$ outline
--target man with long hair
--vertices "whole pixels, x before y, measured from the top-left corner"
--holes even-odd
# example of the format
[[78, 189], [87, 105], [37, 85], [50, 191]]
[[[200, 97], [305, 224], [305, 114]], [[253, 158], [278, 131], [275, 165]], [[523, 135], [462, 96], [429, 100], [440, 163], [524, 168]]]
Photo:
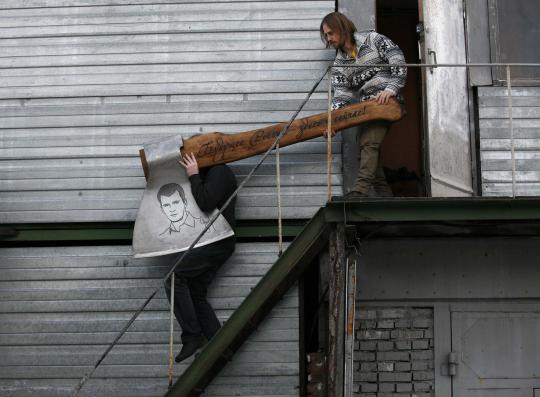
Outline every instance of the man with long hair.
[[[333, 89], [332, 108], [337, 109], [355, 102], [374, 99], [380, 104], [386, 104], [392, 96], [401, 101], [400, 91], [405, 84], [407, 71], [405, 65], [404, 56], [400, 48], [389, 38], [372, 30], [358, 32], [353, 22], [342, 13], [334, 12], [325, 16], [320, 25], [321, 39], [327, 48], [335, 48], [337, 52], [332, 71], [331, 84]], [[367, 124], [357, 136], [358, 152], [358, 173], [353, 188], [345, 197], [366, 197], [370, 196], [389, 197], [393, 195], [385, 177], [380, 156], [380, 147], [391, 124], [385, 121], [375, 121]]]

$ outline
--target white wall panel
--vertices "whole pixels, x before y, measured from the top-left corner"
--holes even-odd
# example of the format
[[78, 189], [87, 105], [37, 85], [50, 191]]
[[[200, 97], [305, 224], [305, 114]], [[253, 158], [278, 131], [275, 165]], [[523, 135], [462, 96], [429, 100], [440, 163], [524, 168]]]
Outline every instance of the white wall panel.
[[[318, 30], [321, 18], [334, 9], [334, 1], [265, 1], [75, 0], [8, 0], [0, 3], [0, 200], [0, 223], [47, 222], [133, 221], [145, 183], [137, 152], [144, 142], [179, 133], [186, 135], [216, 131], [228, 133], [240, 132], [288, 120], [333, 57], [333, 51], [323, 49]], [[283, 214], [287, 218], [309, 218], [326, 200], [326, 146], [322, 138], [282, 149]], [[255, 178], [241, 194], [237, 212], [240, 219], [267, 219], [276, 217], [275, 172], [272, 155], [261, 177]], [[333, 181], [335, 195], [342, 192], [340, 141], [338, 136], [334, 145]], [[324, 83], [300, 116], [324, 112], [326, 107]], [[240, 181], [258, 159], [252, 158], [232, 165]], [[297, 211], [299, 194], [305, 197]]]

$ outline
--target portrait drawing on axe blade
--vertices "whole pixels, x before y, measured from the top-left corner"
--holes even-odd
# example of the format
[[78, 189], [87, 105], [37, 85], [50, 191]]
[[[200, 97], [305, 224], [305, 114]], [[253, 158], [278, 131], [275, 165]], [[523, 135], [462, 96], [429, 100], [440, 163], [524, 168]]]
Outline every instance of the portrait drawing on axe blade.
[[[160, 187], [157, 194], [157, 199], [163, 213], [169, 221], [167, 227], [159, 235], [178, 233], [181, 232], [186, 233], [193, 232], [197, 224], [201, 224], [205, 227], [209, 222], [209, 218], [203, 213], [199, 218], [190, 211], [184, 190], [178, 183], [169, 183]], [[210, 227], [215, 230], [212, 224]]]

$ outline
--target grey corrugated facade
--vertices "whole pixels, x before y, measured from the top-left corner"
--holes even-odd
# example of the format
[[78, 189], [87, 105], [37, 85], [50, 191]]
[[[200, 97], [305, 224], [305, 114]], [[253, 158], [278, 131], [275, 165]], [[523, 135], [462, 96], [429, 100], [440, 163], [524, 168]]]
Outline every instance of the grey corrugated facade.
[[[286, 120], [334, 54], [322, 49], [317, 30], [320, 17], [334, 8], [334, 1], [199, 2], [126, 0], [13, 0], [0, 3], [2, 34], [0, 60], [0, 161], [0, 223], [133, 221], [145, 182], [137, 155], [142, 142], [172, 134], [217, 131], [236, 132]], [[94, 364], [106, 345], [158, 280], [165, 267], [152, 261], [132, 262], [128, 247], [1, 249], [2, 287], [0, 338], [2, 360], [0, 391], [14, 395], [67, 395], [84, 371]], [[487, 289], [490, 298], [536, 299], [530, 307], [492, 305], [487, 311], [483, 305], [437, 303], [431, 312], [432, 298], [413, 296], [406, 290], [389, 298], [363, 297], [358, 303], [368, 305], [358, 309], [359, 328], [388, 332], [389, 338], [358, 346], [366, 375], [370, 379], [356, 380], [359, 392], [364, 381], [367, 392], [385, 392], [449, 395], [449, 376], [435, 375], [450, 349], [436, 350], [433, 345], [433, 331], [448, 345], [467, 346], [459, 337], [477, 320], [494, 330], [517, 324], [535, 342], [533, 330], [537, 326], [537, 295], [511, 295]], [[207, 395], [298, 395], [298, 298], [293, 291], [267, 322], [245, 346], [206, 391]], [[88, 395], [162, 395], [166, 388], [167, 303], [160, 294], [82, 391]], [[504, 87], [478, 87], [482, 195], [509, 195], [509, 130]], [[285, 218], [309, 218], [325, 200], [325, 144], [318, 140], [282, 150], [282, 188]], [[272, 261], [274, 245], [266, 252], [259, 243], [243, 244], [214, 286], [212, 299], [224, 321]], [[513, 89], [518, 195], [536, 194], [537, 89], [522, 87]], [[241, 220], [276, 217], [275, 166], [270, 160], [240, 196], [238, 213]], [[392, 275], [399, 287], [408, 276], [416, 294], [420, 289], [419, 274], [426, 287], [432, 285], [432, 274], [417, 260], [384, 262], [385, 276]], [[340, 141], [334, 144], [334, 193], [341, 193]], [[308, 113], [325, 111], [325, 93], [319, 92], [306, 109]], [[370, 280], [363, 268], [358, 277], [367, 286], [391, 285], [392, 280]], [[232, 164], [240, 179], [249, 170], [255, 158]], [[423, 241], [405, 242], [399, 253], [424, 250]], [[468, 385], [455, 383], [457, 392], [479, 387], [476, 379]], [[516, 269], [509, 259], [499, 272], [504, 277]], [[371, 324], [365, 317], [374, 307], [384, 306]], [[421, 314], [422, 324], [408, 323], [410, 310]], [[509, 286], [518, 289], [535, 280], [532, 275]], [[523, 311], [523, 320], [507, 320], [507, 312]], [[479, 364], [484, 369], [497, 359], [497, 352], [490, 351], [487, 361]], [[442, 289], [451, 287], [446, 276], [438, 285]], [[260, 267], [245, 266], [244, 260], [263, 263]], [[440, 270], [454, 270], [452, 260]], [[505, 252], [506, 240], [494, 247]], [[359, 343], [368, 331], [358, 331]], [[464, 290], [458, 299], [471, 299]], [[443, 245], [432, 256], [448, 250]], [[496, 276], [487, 286], [497, 287]], [[451, 328], [456, 340], [448, 340]], [[488, 258], [485, 273], [493, 262]], [[527, 272], [535, 275], [532, 263]], [[469, 259], [470, 268], [478, 263]]]
[[[321, 17], [334, 9], [334, 1], [277, 1], [65, 0], [27, 0], [0, 2], [0, 224], [134, 221], [145, 182], [138, 154], [144, 142], [172, 135], [219, 131], [227, 133], [239, 132], [288, 120], [334, 56], [332, 51], [323, 49], [318, 30]], [[132, 260], [130, 246], [96, 246], [8, 248], [0, 249], [0, 394], [14, 396], [66, 396], [98, 359], [129, 318], [160, 281], [169, 264], [163, 259]], [[204, 395], [297, 396], [300, 382], [298, 293], [296, 288], [288, 294], [206, 390]], [[167, 390], [169, 311], [161, 290], [82, 389], [85, 396], [162, 396]], [[307, 219], [326, 201], [326, 144], [320, 139], [281, 149], [281, 182], [283, 217]], [[235, 254], [218, 275], [209, 295], [222, 322], [226, 320], [277, 257], [277, 244], [251, 242], [239, 244]], [[277, 217], [275, 156], [271, 156], [240, 194], [236, 213], [239, 219], [269, 219]], [[324, 83], [300, 116], [326, 111], [327, 103]], [[341, 194], [340, 140], [334, 140], [333, 191]], [[250, 158], [231, 165], [240, 182], [258, 158]], [[179, 375], [187, 365], [175, 365], [175, 375]], [[175, 354], [180, 347], [176, 323]]]
[[[83, 376], [91, 369], [118, 333], [153, 290], [161, 284], [161, 279], [168, 270], [170, 258], [133, 259], [130, 246], [99, 246], [95, 247], [19, 248], [0, 249], [0, 396], [67, 396]], [[266, 320], [235, 355], [233, 360], [205, 391], [207, 396], [296, 396], [299, 383], [298, 344], [299, 340], [298, 291], [294, 287], [273, 310]], [[167, 390], [167, 376], [169, 329], [169, 306], [162, 289], [135, 321], [83, 388], [81, 396], [163, 396]], [[221, 268], [209, 293], [210, 300], [222, 322], [226, 320], [277, 258], [276, 245], [271, 243], [239, 243], [234, 256]], [[174, 373], [177, 377], [192, 360], [175, 365]], [[180, 342], [180, 332], [175, 322], [175, 350]]]
[[[333, 56], [333, 51], [323, 49], [318, 30], [321, 17], [334, 9], [334, 1], [264, 1], [174, 2], [166, 0], [144, 1], [9, 1], [0, 3], [0, 125], [2, 170], [0, 176], [0, 222], [7, 223], [112, 221], [134, 221], [145, 182], [137, 153], [144, 142], [179, 133], [186, 135], [215, 131], [238, 132], [288, 120]], [[281, 150], [283, 216], [287, 218], [308, 218], [324, 203], [326, 195], [326, 146], [322, 140], [315, 140]], [[274, 162], [272, 156], [261, 171], [240, 194], [238, 216], [242, 219], [275, 218], [277, 204]], [[332, 184], [335, 192], [341, 193], [340, 142], [335, 140]], [[327, 107], [323, 86], [302, 114], [323, 112]], [[257, 160], [253, 158], [232, 165], [240, 180]]]

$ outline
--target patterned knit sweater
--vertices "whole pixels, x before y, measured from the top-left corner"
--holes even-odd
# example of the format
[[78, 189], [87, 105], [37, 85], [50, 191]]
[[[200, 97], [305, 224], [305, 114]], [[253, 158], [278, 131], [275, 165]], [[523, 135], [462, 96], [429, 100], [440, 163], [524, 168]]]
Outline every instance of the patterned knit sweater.
[[[355, 102], [374, 99], [378, 92], [385, 90], [393, 92], [401, 100], [399, 93], [401, 88], [405, 85], [407, 70], [405, 66], [380, 67], [368, 66], [375, 64], [404, 64], [405, 60], [402, 52], [398, 46], [387, 37], [374, 31], [355, 32], [355, 37], [357, 48], [357, 58], [352, 58], [339, 50], [335, 59], [332, 74], [332, 85], [334, 92], [332, 103], [332, 108], [337, 109]], [[351, 65], [367, 65], [364, 67], [346, 67]]]

